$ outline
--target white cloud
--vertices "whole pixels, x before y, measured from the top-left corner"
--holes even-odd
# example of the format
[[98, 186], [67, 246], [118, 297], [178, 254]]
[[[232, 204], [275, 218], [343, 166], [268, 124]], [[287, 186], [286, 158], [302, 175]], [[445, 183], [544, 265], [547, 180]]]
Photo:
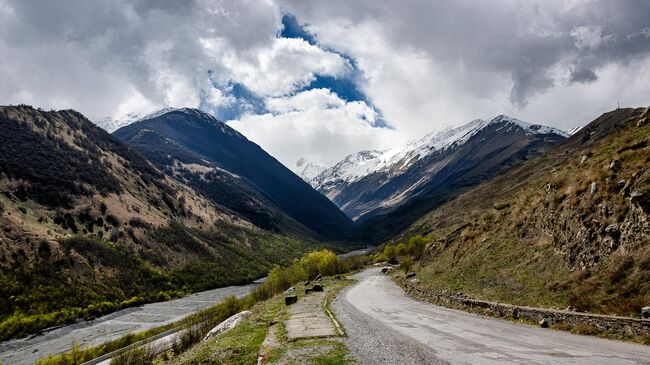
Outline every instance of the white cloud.
[[598, 49], [600, 46], [613, 39], [613, 35], [603, 35], [603, 32], [601, 26], [580, 26], [572, 29], [571, 35], [575, 40], [575, 46], [580, 50], [590, 49], [593, 50]]
[[270, 46], [265, 48], [252, 50], [250, 57], [224, 57], [223, 63], [232, 73], [234, 79], [242, 83], [255, 93], [265, 96], [276, 96], [285, 95], [299, 88], [306, 86], [314, 79], [316, 74], [340, 77], [351, 70], [348, 62], [336, 53], [328, 52], [301, 39], [289, 38], [279, 38], [274, 40]]
[[261, 115], [246, 115], [238, 120], [229, 122], [230, 125], [271, 153], [286, 166], [295, 168], [295, 162], [303, 157], [311, 161], [323, 161], [332, 164], [352, 153], [358, 152], [360, 148], [375, 149], [385, 148], [393, 145], [396, 132], [389, 129], [372, 127], [369, 123], [376, 117], [375, 111], [363, 102], [345, 102], [328, 90], [315, 89], [300, 93], [294, 96], [269, 99], [267, 103], [274, 112]]

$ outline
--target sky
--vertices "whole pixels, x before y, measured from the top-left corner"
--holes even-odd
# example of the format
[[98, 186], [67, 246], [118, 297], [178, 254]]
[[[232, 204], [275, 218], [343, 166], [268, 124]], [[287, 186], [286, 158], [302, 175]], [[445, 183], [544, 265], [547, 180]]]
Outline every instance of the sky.
[[293, 0], [190, 0], [186, 1], [104, 0], [0, 0], [0, 104], [29, 104], [46, 109], [76, 109], [95, 121], [108, 117], [117, 118], [128, 113], [149, 113], [165, 107], [194, 107], [210, 113], [247, 136], [293, 170], [301, 157], [328, 166], [359, 150], [391, 148], [430, 132], [501, 114], [564, 129], [584, 125], [602, 113], [620, 106], [649, 106], [650, 100], [650, 0], [454, 0], [339, 0], [317, 1]]

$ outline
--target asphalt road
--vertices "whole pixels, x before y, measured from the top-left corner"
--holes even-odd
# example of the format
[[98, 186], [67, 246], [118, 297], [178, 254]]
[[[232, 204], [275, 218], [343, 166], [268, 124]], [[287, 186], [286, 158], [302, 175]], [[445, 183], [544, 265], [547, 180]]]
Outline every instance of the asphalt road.
[[248, 293], [254, 284], [249, 285], [225, 287], [193, 294], [185, 297], [164, 302], [153, 303], [116, 312], [94, 320], [77, 323], [46, 332], [40, 335], [7, 341], [0, 343], [0, 361], [7, 365], [29, 365], [34, 363], [39, 359], [68, 350], [74, 343], [83, 347], [97, 345], [120, 337], [128, 333], [138, 332], [177, 321], [188, 315], [217, 303], [231, 295], [242, 296]]
[[357, 274], [355, 278], [360, 281], [339, 295], [333, 304], [333, 308], [348, 333], [347, 345], [362, 364], [570, 364], [610, 365], [617, 364], [650, 364], [650, 347], [586, 336], [575, 335], [565, 332], [540, 328], [453, 310], [417, 301], [407, 297], [403, 291], [376, 267]]

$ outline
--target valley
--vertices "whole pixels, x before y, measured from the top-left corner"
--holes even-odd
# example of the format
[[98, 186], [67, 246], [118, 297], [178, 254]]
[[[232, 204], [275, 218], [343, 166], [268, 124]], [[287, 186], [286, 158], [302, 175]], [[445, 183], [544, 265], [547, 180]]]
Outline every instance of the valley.
[[[648, 108], [610, 111], [573, 134], [503, 116], [428, 135], [396, 151], [361, 151], [310, 179], [320, 193], [238, 132], [207, 114], [194, 109], [169, 109], [131, 122], [109, 135], [74, 111], [46, 112], [26, 106], [3, 107], [2, 196], [2, 285], [4, 305], [0, 358], [13, 364], [20, 357], [25, 364], [70, 348], [75, 338], [81, 346], [95, 346], [109, 340], [167, 324], [216, 304], [227, 295], [244, 296], [251, 287], [232, 287], [275, 272], [277, 265], [296, 265], [295, 257], [325, 247], [345, 253], [339, 259], [387, 261], [403, 272], [416, 271], [418, 286], [434, 293], [462, 292], [469, 298], [501, 301], [513, 304], [636, 317], [650, 297], [647, 285], [648, 218], [647, 193]], [[363, 326], [386, 326], [401, 333], [389, 317], [377, 317], [372, 325], [353, 319], [360, 304], [343, 304], [341, 296], [334, 307], [350, 320], [349, 336], [358, 336]], [[426, 360], [446, 361], [459, 350], [422, 347], [431, 340], [417, 337], [407, 345]], [[583, 340], [571, 339], [572, 346], [557, 348], [560, 353], [573, 353]], [[595, 350], [578, 356], [604, 362], [605, 356]], [[286, 279], [263, 299], [293, 284], [295, 279]], [[344, 343], [355, 351], [365, 351], [353, 337]], [[524, 353], [511, 349], [501, 354], [511, 361]], [[18, 159], [15, 149], [28, 150], [33, 160]], [[392, 308], [395, 298], [378, 298], [377, 302]], [[462, 328], [464, 319], [450, 321], [449, 328]], [[625, 353], [612, 343], [605, 352]], [[554, 334], [545, 340], [551, 346], [559, 346]], [[446, 330], [436, 329], [429, 335], [438, 338]], [[632, 336], [624, 339], [645, 342], [645, 338]], [[546, 334], [531, 332], [533, 338], [546, 338]], [[529, 361], [556, 361], [542, 356]], [[372, 277], [360, 276], [361, 287]], [[380, 246], [360, 250], [371, 243]], [[41, 333], [47, 327], [64, 326]]]

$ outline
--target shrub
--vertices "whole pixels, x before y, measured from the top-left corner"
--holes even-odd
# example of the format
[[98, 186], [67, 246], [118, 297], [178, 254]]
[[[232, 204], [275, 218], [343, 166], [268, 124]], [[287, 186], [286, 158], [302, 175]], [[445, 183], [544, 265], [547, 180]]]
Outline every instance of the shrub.
[[400, 269], [402, 269], [405, 273], [411, 271], [411, 269], [413, 266], [413, 259], [409, 256], [402, 258], [401, 262], [400, 263]]
[[632, 257], [626, 254], [616, 254], [612, 256], [611, 261], [606, 273], [608, 278], [611, 283], [615, 283], [618, 282], [626, 276], [628, 272], [634, 265], [634, 261]]
[[131, 350], [123, 352], [112, 358], [110, 362], [111, 365], [148, 365], [153, 364], [154, 357], [152, 351], [146, 346], [141, 346]]

